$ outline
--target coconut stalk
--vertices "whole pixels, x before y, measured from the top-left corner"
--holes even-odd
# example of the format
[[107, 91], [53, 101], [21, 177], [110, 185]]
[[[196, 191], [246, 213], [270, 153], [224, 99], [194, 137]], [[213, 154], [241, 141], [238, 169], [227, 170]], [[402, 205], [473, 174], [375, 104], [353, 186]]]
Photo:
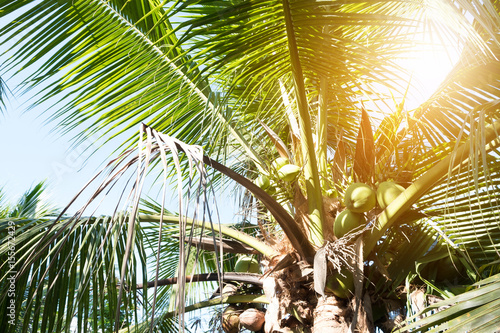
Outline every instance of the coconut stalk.
[[[222, 241], [216, 239], [215, 246], [218, 250], [222, 245], [223, 252], [226, 253], [249, 254], [257, 254], [260, 252], [253, 248], [242, 243], [231, 239], [222, 239]], [[213, 238], [209, 237], [202, 237], [196, 239], [192, 238], [190, 242], [192, 246], [200, 246], [200, 248], [206, 251], [214, 251], [214, 243]], [[186, 242], [188, 242], [188, 238], [186, 236]]]
[[[250, 283], [261, 287], [263, 283], [262, 279], [262, 275], [253, 273], [244, 273], [228, 272], [224, 272], [222, 279], [223, 281], [228, 282], [235, 281], [245, 283]], [[178, 277], [171, 277], [173, 278], [160, 279], [156, 281], [150, 281], [145, 284], [137, 284], [136, 287], [137, 290], [143, 289], [144, 287], [149, 288], [153, 288], [157, 283], [157, 286], [161, 286], [174, 285], [178, 283]], [[197, 274], [190, 276], [186, 276], [185, 279], [186, 282], [200, 282], [215, 281], [219, 281], [219, 276], [215, 273], [203, 273], [201, 274]]]
[[[273, 248], [258, 239], [240, 231], [233, 229], [223, 225], [219, 225], [218, 228], [221, 233], [231, 238], [247, 245], [253, 248], [261, 253], [266, 257], [271, 258], [279, 254], [274, 248]], [[140, 214], [138, 218], [140, 222], [150, 222], [159, 223], [161, 216], [159, 215], [152, 215]], [[194, 220], [190, 218], [184, 218], [187, 225], [192, 225], [197, 227], [201, 227], [210, 228], [210, 223], [204, 221]], [[173, 216], [163, 215], [163, 221], [173, 223], [179, 223], [179, 216]]]
[[[268, 302], [267, 298], [263, 295], [235, 295], [233, 296], [227, 296], [214, 298], [210, 300], [204, 301], [187, 306], [186, 307], [186, 312], [192, 311], [194, 310], [221, 304], [222, 303], [226, 304], [243, 303], [254, 303], [267, 304]], [[165, 318], [171, 318], [177, 314], [177, 311], [173, 311], [165, 314]]]

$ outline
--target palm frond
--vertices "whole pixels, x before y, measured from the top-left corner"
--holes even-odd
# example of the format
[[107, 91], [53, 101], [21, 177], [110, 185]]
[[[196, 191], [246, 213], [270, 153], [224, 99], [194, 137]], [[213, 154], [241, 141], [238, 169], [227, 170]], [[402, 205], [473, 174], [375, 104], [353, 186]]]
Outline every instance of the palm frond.
[[500, 93], [498, 86], [500, 78], [497, 74], [499, 71], [497, 58], [500, 54], [500, 49], [495, 39], [495, 42], [490, 41], [490, 49], [494, 55], [486, 60], [478, 58], [478, 54], [470, 54], [471, 51], [465, 52], [454, 69], [433, 96], [427, 101], [415, 112], [415, 117], [420, 121], [413, 121], [415, 129], [421, 132], [431, 146], [435, 147], [446, 142], [453, 141], [471, 133], [471, 123], [479, 121], [478, 112], [484, 104], [500, 99]]
[[3, 187], [1, 188], [0, 189], [0, 218], [4, 218], [7, 217], [8, 214], [11, 209], [10, 205], [7, 201], [6, 195], [7, 197], [7, 195]]
[[58, 212], [51, 204], [46, 201], [43, 197], [46, 191], [46, 185], [44, 182], [40, 182], [30, 189], [23, 194], [16, 204], [12, 207], [10, 213], [9, 211], [8, 217], [13, 218], [30, 218], [35, 219], [43, 217], [55, 216]]
[[477, 149], [484, 150], [484, 146], [498, 141], [499, 128], [500, 124], [498, 121], [493, 121], [482, 133], [478, 134], [482, 139], [482, 146], [476, 146], [472, 144], [474, 138], [470, 138], [467, 142], [461, 145], [451, 154], [440, 160], [437, 164], [433, 166], [417, 179], [395, 200], [386, 208], [378, 218], [374, 230], [371, 234], [365, 250], [369, 253], [383, 234], [386, 229], [393, 223], [419, 199], [447, 176], [452, 175], [455, 170], [459, 169], [462, 163], [466, 163], [477, 154]]
[[5, 104], [7, 97], [7, 93], [9, 90], [8, 86], [7, 86], [5, 81], [0, 76], [0, 113], [3, 113], [5, 108], [6, 108], [6, 104]]
[[[143, 125], [137, 150], [129, 150], [110, 162], [102, 172], [106, 176], [88, 202], [69, 222], [64, 224], [66, 229], [72, 230], [75, 223], [85, 223], [81, 216], [89, 207], [90, 203], [113, 187], [120, 178], [126, 178], [137, 164], [135, 180], [125, 200], [125, 206], [131, 209], [117, 221], [114, 215], [111, 219], [113, 225], [122, 225], [123, 238], [113, 237], [123, 241], [115, 250], [121, 254], [115, 268], [121, 267], [116, 283], [117, 290], [115, 294], [117, 304], [127, 303], [131, 297], [135, 297], [134, 276], [130, 271], [137, 260], [146, 270], [144, 250], [149, 247], [153, 257], [155, 281], [170, 276], [176, 271], [178, 284], [173, 288], [167, 288], [157, 291], [157, 281], [154, 285], [149, 316], [151, 323], [155, 323], [155, 314], [162, 313], [164, 309], [178, 309], [180, 315], [179, 322], [181, 328], [184, 322], [183, 316], [186, 300], [187, 286], [186, 275], [199, 269], [203, 271], [216, 271], [220, 284], [223, 257], [222, 246], [210, 253], [201, 250], [198, 244], [193, 251], [190, 245], [195, 237], [210, 236], [214, 244], [222, 244], [222, 233], [255, 248], [271, 258], [278, 254], [276, 250], [255, 238], [237, 230], [213, 223], [219, 216], [213, 216], [208, 204], [209, 182], [203, 163], [207, 164], [224, 173], [254, 192], [276, 215], [278, 219], [290, 235], [291, 240], [297, 242], [302, 235], [302, 244], [308, 245], [297, 249], [305, 253], [312, 250], [299, 230], [286, 220], [293, 221], [286, 211], [267, 194], [250, 181], [204, 155], [201, 147], [188, 145]], [[150, 166], [158, 161], [164, 169], [162, 201], [157, 205], [149, 203], [147, 209], [160, 213], [156, 215], [138, 215], [142, 189]], [[168, 171], [167, 154], [173, 155], [174, 169], [179, 176], [177, 181], [180, 216], [165, 216], [164, 204], [167, 187]], [[184, 152], [190, 167], [187, 199], [182, 197], [183, 181], [180, 171], [180, 152]], [[52, 243], [62, 230], [50, 237], [54, 224], [38, 242], [40, 247], [44, 249], [44, 242]], [[27, 257], [25, 266], [29, 267], [41, 255], [33, 253]], [[137, 230], [142, 230], [141, 223], [149, 223], [147, 237], [141, 236]], [[119, 329], [120, 310], [116, 308], [115, 330]], [[193, 203], [195, 208], [193, 211], [187, 203]], [[127, 187], [120, 196], [120, 201], [125, 195]], [[175, 222], [176, 226], [168, 226], [168, 222]], [[136, 258], [136, 251], [140, 251], [140, 258]], [[193, 218], [187, 218], [187, 214], [192, 214]], [[86, 187], [96, 180], [96, 176]], [[144, 241], [150, 246], [145, 248]], [[141, 285], [147, 286], [147, 281]]]
[[[2, 280], [1, 301], [6, 307], [14, 299], [16, 307], [11, 319], [14, 325], [2, 320], [2, 331], [13, 332], [20, 328], [25, 332], [38, 331], [57, 331], [68, 330], [73, 323], [73, 318], [80, 313], [76, 325], [79, 330], [90, 328], [89, 318], [93, 318], [93, 329], [100, 327], [108, 327], [104, 321], [115, 323], [115, 311], [120, 312], [125, 316], [119, 319], [120, 325], [126, 326], [133, 322], [134, 312], [139, 310], [132, 304], [140, 304], [140, 300], [133, 293], [128, 293], [120, 306], [116, 301], [119, 277], [116, 273], [119, 264], [124, 258], [124, 246], [127, 238], [126, 225], [122, 219], [94, 218], [62, 220], [54, 224], [54, 220], [41, 219], [17, 219], [1, 220], [1, 232], [3, 236], [13, 230], [15, 242], [4, 242], [0, 249], [2, 257], [12, 258], [13, 265], [9, 265], [9, 261], [3, 261], [1, 268]], [[141, 263], [144, 257], [141, 237], [137, 237], [138, 246], [134, 256], [137, 260], [131, 260], [131, 269], [127, 272], [124, 282], [132, 291], [138, 279], [148, 281], [136, 270], [136, 262]], [[14, 279], [16, 291], [14, 296], [9, 293], [10, 284], [8, 279]], [[109, 311], [104, 315], [105, 307], [109, 307]]]
[[[408, 277], [417, 274], [432, 288], [439, 290], [448, 286], [447, 276], [434, 275], [431, 279], [429, 268], [424, 272], [417, 266], [440, 260], [441, 266], [451, 265], [442, 261], [451, 254], [464, 261], [468, 271], [462, 277], [458, 276], [461, 283], [471, 283], [480, 278], [479, 269], [484, 264], [498, 259], [499, 254], [498, 185], [498, 121], [495, 116], [490, 117], [484, 116], [479, 127], [475, 122], [471, 122], [472, 132], [468, 140], [457, 149], [447, 145], [438, 151], [439, 155], [433, 155], [428, 160], [441, 161], [436, 164], [429, 162], [424, 174], [416, 174], [416, 179], [396, 201], [409, 203], [412, 197], [416, 198], [414, 202], [419, 209], [418, 213], [408, 210], [409, 205], [404, 209], [396, 209], [398, 215], [392, 227], [386, 232], [376, 250], [378, 259], [382, 261], [377, 264], [379, 273], [373, 276], [379, 288], [396, 290]], [[421, 193], [422, 197], [417, 199], [417, 188], [426, 178], [429, 183], [427, 189]], [[393, 207], [389, 206], [378, 218], [378, 223], [385, 220]], [[498, 104], [489, 103], [483, 106], [484, 115]], [[376, 229], [370, 237], [376, 234], [383, 235]], [[438, 173], [437, 169], [438, 164], [442, 167]], [[393, 280], [388, 283], [387, 279]], [[367, 247], [371, 246], [369, 241]]]
[[[51, 60], [33, 70], [25, 85], [39, 85], [44, 83], [44, 88], [38, 91], [37, 104], [52, 98], [58, 103], [59, 111], [50, 117], [68, 126], [67, 131], [78, 127], [82, 128], [80, 139], [87, 137], [104, 137], [106, 141], [132, 129], [142, 122], [146, 122], [187, 142], [207, 145], [214, 130], [219, 132], [228, 127], [233, 136], [254, 160], [258, 162], [259, 158], [245, 142], [244, 138], [230, 125], [221, 110], [217, 108], [209, 86], [193, 64], [189, 55], [180, 48], [169, 20], [169, 13], [162, 7], [145, 7], [137, 13], [134, 9], [142, 6], [142, 1], [129, 2], [121, 7], [120, 3], [84, 0], [68, 2], [50, 1], [36, 4], [24, 12], [16, 21], [6, 25], [0, 31], [3, 35], [12, 36], [21, 33], [30, 38], [32, 43], [24, 44], [19, 40], [12, 62], [6, 65], [7, 69], [21, 65], [29, 69], [39, 59], [51, 53]], [[66, 68], [63, 77], [51, 82], [50, 77], [62, 68]], [[5, 6], [3, 14], [7, 14], [21, 5], [11, 4]], [[199, 121], [202, 114], [209, 115], [210, 121]], [[24, 28], [33, 25], [32, 29]]]
[[500, 320], [500, 314], [498, 294], [500, 286], [500, 275], [498, 274], [475, 283], [470, 290], [461, 294], [433, 304], [410, 318], [408, 318], [408, 323], [396, 332], [438, 332], [443, 331], [466, 332], [491, 332], [498, 328]]
[[[140, 121], [190, 144], [201, 144], [208, 153], [217, 152], [222, 158], [230, 153], [243, 160], [243, 152], [260, 168], [265, 168], [263, 156], [270, 155], [259, 143], [266, 138], [256, 119], [260, 118], [287, 142], [287, 120], [280, 81], [290, 93], [294, 109], [299, 91], [294, 89], [291, 75], [290, 56], [282, 2], [268, 0], [231, 2], [189, 1], [175, 4], [168, 8], [154, 1], [143, 6], [142, 1], [81, 1], [68, 2], [52, 1], [37, 3], [0, 31], [6, 37], [22, 34], [28, 37], [15, 42], [16, 50], [7, 69], [18, 65], [28, 68], [49, 53], [52, 57], [41, 66], [37, 66], [27, 83], [47, 86], [39, 92], [39, 102], [50, 99], [58, 102], [59, 110], [53, 117], [66, 126], [66, 130], [81, 128], [84, 136], [103, 136], [107, 140], [133, 129]], [[329, 147], [336, 147], [339, 130], [343, 129], [345, 139], [353, 141], [356, 134], [353, 128], [358, 110], [358, 100], [367, 96], [374, 100], [384, 99], [374, 84], [386, 85], [398, 91], [398, 68], [391, 60], [410, 47], [410, 41], [418, 26], [416, 18], [440, 9], [414, 3], [396, 3], [384, 2], [369, 4], [312, 3], [307, 1], [291, 1], [289, 11], [294, 25], [299, 62], [304, 74], [304, 87], [310, 107], [316, 107], [320, 77], [326, 78], [327, 114]], [[465, 31], [459, 38], [488, 52], [465, 20], [451, 16], [444, 23], [445, 36], [452, 31]], [[23, 7], [24, 3], [15, 1], [1, 6], [4, 16]], [[65, 68], [63, 80], [49, 80], [60, 68]], [[491, 14], [486, 21], [480, 26], [491, 27]], [[238, 145], [227, 145], [235, 139]], [[132, 144], [132, 135], [126, 144]]]

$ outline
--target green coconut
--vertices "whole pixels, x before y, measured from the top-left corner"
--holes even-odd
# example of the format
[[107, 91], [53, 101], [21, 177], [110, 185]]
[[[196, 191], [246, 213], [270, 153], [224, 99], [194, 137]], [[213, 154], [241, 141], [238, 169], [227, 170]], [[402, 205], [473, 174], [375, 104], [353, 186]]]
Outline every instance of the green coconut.
[[270, 180], [268, 176], [266, 175], [260, 174], [255, 181], [255, 184], [262, 189], [265, 190], [270, 187]]
[[291, 164], [287, 164], [283, 166], [278, 170], [278, 177], [283, 180], [289, 182], [293, 181], [297, 177], [300, 172], [301, 168], [298, 166]]
[[325, 291], [331, 293], [340, 298], [348, 298], [353, 295], [354, 287], [354, 281], [353, 274], [349, 270], [345, 269], [341, 269], [340, 273], [336, 272], [333, 274], [327, 277], [325, 288]]
[[405, 189], [405, 188], [393, 182], [387, 181], [388, 182], [383, 182], [378, 185], [376, 196], [379, 205], [383, 210], [402, 193]]
[[341, 238], [347, 233], [355, 228], [360, 226], [366, 223], [365, 219], [363, 214], [353, 212], [348, 209], [343, 210], [336, 218], [334, 222], [334, 234], [337, 238]]
[[260, 271], [259, 266], [259, 262], [254, 258], [250, 256], [243, 256], [245, 257], [240, 257], [237, 261], [235, 267], [235, 272], [242, 273], [259, 273]]
[[277, 193], [275, 192], [277, 192], [275, 187], [271, 185], [270, 187], [269, 185], [269, 187], [265, 189], [265, 192], [272, 196], [273, 195]]
[[376, 193], [367, 185], [363, 183], [354, 183], [349, 186], [346, 191], [344, 197], [344, 203], [347, 208], [353, 212], [358, 213], [363, 213], [368, 211], [374, 208], [376, 203]]
[[276, 170], [280, 170], [284, 165], [289, 164], [289, 160], [288, 158], [280, 157], [278, 158], [272, 162], [271, 166]]

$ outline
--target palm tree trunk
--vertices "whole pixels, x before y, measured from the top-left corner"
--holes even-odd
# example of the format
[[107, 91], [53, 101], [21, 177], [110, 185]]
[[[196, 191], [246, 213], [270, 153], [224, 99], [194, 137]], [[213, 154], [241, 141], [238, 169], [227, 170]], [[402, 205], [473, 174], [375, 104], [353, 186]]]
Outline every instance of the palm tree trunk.
[[[307, 287], [302, 281], [293, 279], [293, 275], [288, 272], [284, 274], [279, 274], [276, 276], [268, 276], [264, 281], [263, 286], [266, 297], [269, 303], [266, 311], [264, 332], [268, 333], [281, 332], [344, 333], [348, 332], [352, 321], [353, 315], [352, 307], [348, 300], [331, 295], [324, 297], [318, 296], [313, 289]], [[361, 332], [369, 332], [369, 329], [364, 329], [357, 325]]]
[[318, 303], [314, 311], [314, 325], [312, 329], [312, 333], [343, 333], [348, 332], [350, 324], [350, 311], [345, 301], [341, 300], [334, 296], [326, 296], [326, 297], [318, 299]]

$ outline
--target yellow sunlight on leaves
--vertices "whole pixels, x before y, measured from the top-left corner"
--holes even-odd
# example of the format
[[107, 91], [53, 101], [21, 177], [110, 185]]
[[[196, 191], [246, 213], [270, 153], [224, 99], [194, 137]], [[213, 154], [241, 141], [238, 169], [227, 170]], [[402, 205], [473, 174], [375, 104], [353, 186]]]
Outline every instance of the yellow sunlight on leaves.
[[449, 41], [437, 40], [435, 36], [428, 32], [423, 32], [415, 37], [415, 44], [408, 56], [398, 61], [398, 64], [404, 68], [411, 77], [411, 85], [409, 93], [405, 102], [405, 109], [410, 110], [415, 108], [428, 99], [438, 88], [445, 79], [459, 59], [460, 53], [458, 41], [454, 43]]

